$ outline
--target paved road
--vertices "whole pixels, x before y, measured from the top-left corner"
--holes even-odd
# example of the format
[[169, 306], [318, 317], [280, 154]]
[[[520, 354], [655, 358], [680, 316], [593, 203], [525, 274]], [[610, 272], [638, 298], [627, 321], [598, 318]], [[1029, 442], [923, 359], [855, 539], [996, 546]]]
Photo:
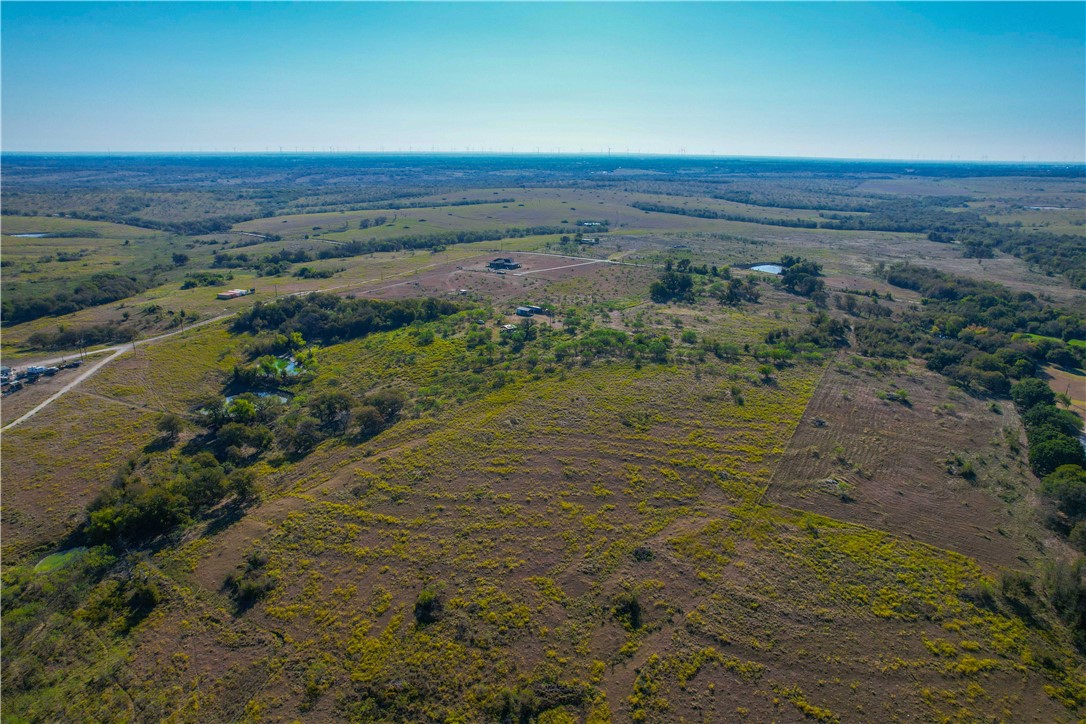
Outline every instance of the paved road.
[[[0, 432], [9, 430], [21, 424], [49, 406], [59, 398], [80, 384], [116, 358], [138, 346], [150, 344], [181, 333], [182, 329], [141, 340], [135, 341], [98, 350], [94, 353], [101, 353], [112, 352], [108, 356], [86, 369], [82, 370], [80, 374], [37, 406], [15, 420], [1, 428]], [[231, 313], [201, 321], [186, 328], [189, 329], [224, 320], [237, 314]], [[56, 358], [56, 360], [46, 360], [37, 364], [44, 365], [63, 358]]]

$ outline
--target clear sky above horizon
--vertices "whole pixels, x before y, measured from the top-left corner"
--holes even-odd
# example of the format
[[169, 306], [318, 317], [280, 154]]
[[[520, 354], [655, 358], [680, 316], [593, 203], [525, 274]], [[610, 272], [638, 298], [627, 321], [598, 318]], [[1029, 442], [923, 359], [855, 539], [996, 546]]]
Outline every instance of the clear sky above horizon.
[[621, 152], [923, 159], [1086, 161], [1086, 3], [463, 3], [29, 3], [4, 1], [0, 6], [2, 25], [2, 148], [6, 151], [455, 150], [598, 152], [609, 147]]

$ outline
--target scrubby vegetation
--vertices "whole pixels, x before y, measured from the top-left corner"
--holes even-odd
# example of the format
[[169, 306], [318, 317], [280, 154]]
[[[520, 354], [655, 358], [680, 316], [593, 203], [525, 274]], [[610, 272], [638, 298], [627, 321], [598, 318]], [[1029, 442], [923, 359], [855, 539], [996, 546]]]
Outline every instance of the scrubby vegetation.
[[258, 304], [238, 316], [233, 326], [235, 331], [257, 333], [272, 332], [287, 335], [297, 332], [312, 340], [325, 342], [342, 341], [368, 335], [374, 332], [395, 329], [417, 322], [430, 321], [458, 311], [459, 307], [453, 303], [432, 298], [389, 302], [366, 299], [346, 299], [330, 294], [313, 294], [282, 299], [271, 304]]
[[20, 298], [6, 294], [1, 304], [3, 324], [12, 325], [47, 316], [57, 316], [130, 297], [154, 284], [154, 276], [138, 277], [102, 272], [66, 290], [56, 292], [48, 296]]
[[[859, 349], [867, 355], [893, 357], [920, 356], [926, 359], [929, 368], [949, 376], [967, 388], [1002, 396], [1009, 395], [1011, 380], [1032, 377], [1044, 362], [1077, 367], [1081, 362], [1082, 349], [1067, 342], [1086, 339], [1086, 318], [1082, 314], [1057, 308], [1028, 293], [1015, 293], [997, 284], [955, 277], [934, 270], [898, 264], [883, 271], [887, 281], [897, 286], [921, 292], [924, 296], [923, 309], [905, 313], [901, 320], [875, 319], [858, 323], [855, 328]], [[1023, 334], [1038, 335], [1038, 340]]]

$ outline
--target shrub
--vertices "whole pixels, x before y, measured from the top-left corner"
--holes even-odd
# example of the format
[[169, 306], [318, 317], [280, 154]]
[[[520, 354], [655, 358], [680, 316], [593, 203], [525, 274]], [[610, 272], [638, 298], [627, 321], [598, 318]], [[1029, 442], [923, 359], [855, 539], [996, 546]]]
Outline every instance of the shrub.
[[642, 627], [642, 609], [638, 597], [631, 591], [625, 591], [617, 596], [611, 610], [612, 616], [616, 619], [628, 630], [635, 631]]
[[1079, 521], [1072, 529], [1069, 535], [1069, 542], [1073, 545], [1082, 553], [1086, 553], [1086, 521]]
[[1060, 510], [1074, 520], [1086, 518], [1086, 469], [1078, 465], [1069, 464], [1060, 466], [1042, 480], [1042, 492], [1048, 497], [1053, 499]]
[[156, 429], [164, 434], [164, 437], [171, 441], [175, 441], [179, 436], [184, 424], [182, 418], [175, 414], [171, 413], [165, 413], [159, 419], [156, 424]]
[[421, 591], [416, 601], [414, 608], [414, 617], [419, 625], [428, 625], [436, 622], [440, 618], [443, 611], [443, 605], [437, 588], [432, 586], [428, 586]]
[[1015, 384], [1011, 387], [1010, 394], [1016, 405], [1024, 412], [1039, 404], [1052, 405], [1055, 401], [1055, 396], [1049, 385], [1040, 379], [1030, 378]]
[[365, 405], [369, 405], [377, 409], [384, 419], [386, 423], [390, 423], [394, 420], [401, 410], [406, 401], [404, 394], [396, 390], [382, 390], [366, 396], [363, 401]]
[[1080, 557], [1073, 561], [1055, 561], [1047, 566], [1044, 577], [1045, 588], [1052, 606], [1066, 623], [1072, 628], [1076, 643], [1081, 649], [1086, 647], [1086, 584], [1083, 579], [1086, 568], [1086, 559]]
[[345, 429], [350, 416], [351, 398], [342, 392], [336, 391], [320, 393], [309, 403], [309, 409], [318, 420], [326, 427], [338, 430]]
[[1044, 476], [1063, 466], [1081, 466], [1086, 465], [1086, 455], [1080, 443], [1076, 439], [1066, 436], [1060, 436], [1031, 446], [1029, 452], [1031, 467], [1038, 476]]
[[372, 405], [364, 405], [355, 412], [354, 419], [359, 438], [368, 439], [378, 434], [384, 429], [385, 423], [385, 419], [378, 409]]

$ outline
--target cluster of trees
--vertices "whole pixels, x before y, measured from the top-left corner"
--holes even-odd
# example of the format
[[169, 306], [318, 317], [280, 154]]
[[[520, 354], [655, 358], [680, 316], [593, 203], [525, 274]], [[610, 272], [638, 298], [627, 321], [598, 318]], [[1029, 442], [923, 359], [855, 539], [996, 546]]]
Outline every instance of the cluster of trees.
[[284, 386], [308, 380], [311, 375], [305, 374], [312, 366], [313, 360], [312, 349], [307, 353], [296, 356], [292, 361], [293, 369], [289, 369], [283, 360], [271, 355], [263, 355], [250, 364], [236, 364], [233, 369], [231, 378], [233, 383], [241, 387], [250, 388]]
[[[675, 264], [668, 260], [662, 273], [650, 286], [650, 298], [657, 303], [676, 301], [692, 303], [700, 292], [695, 284], [694, 274], [727, 280], [714, 282], [708, 288], [708, 293], [722, 304], [737, 305], [745, 302], [756, 303], [761, 299], [757, 281], [752, 277], [741, 279], [732, 278], [730, 268], [704, 265], [695, 266], [686, 258]], [[781, 258], [782, 273], [781, 278], [782, 285], [792, 293], [814, 298], [824, 304], [823, 282], [820, 278], [821, 266], [813, 261], [786, 255]]]
[[665, 263], [665, 267], [659, 278], [650, 285], [650, 298], [656, 303], [666, 303], [672, 301], [678, 301], [692, 303], [697, 295], [694, 279], [694, 275], [723, 279], [731, 279], [731, 272], [729, 267], [718, 268], [716, 265], [710, 266], [706, 264], [694, 265], [690, 259], [680, 259], [677, 263], [668, 258]]
[[[848, 346], [849, 326], [822, 311], [818, 311], [811, 319], [807, 328], [797, 332], [787, 328], [776, 329], [766, 334], [763, 345], [744, 345], [743, 351], [760, 362], [770, 363], [778, 369], [788, 366], [797, 358], [808, 360], [822, 359], [822, 351]], [[760, 370], [764, 378], [768, 380], [772, 368], [763, 365]]]
[[317, 270], [307, 266], [304, 266], [294, 272], [293, 276], [305, 279], [323, 279], [332, 277], [335, 271], [330, 269]]
[[665, 260], [665, 271], [677, 271], [681, 273], [697, 274], [703, 276], [720, 277], [727, 279], [731, 277], [731, 272], [730, 267], [726, 266], [719, 268], [715, 265], [703, 264], [699, 266], [693, 264], [691, 260], [685, 258], [674, 262], [670, 259]]
[[144, 542], [166, 532], [217, 504], [230, 492], [245, 498], [251, 496], [255, 488], [255, 478], [251, 471], [225, 466], [210, 452], [206, 451], [189, 456], [184, 456], [170, 463], [139, 469], [134, 462], [129, 462], [118, 474], [113, 485], [90, 504], [84, 533], [91, 544], [116, 544]]
[[1013, 291], [999, 284], [952, 276], [936, 270], [901, 264], [879, 270], [894, 285], [919, 291], [924, 296], [920, 308], [907, 311], [897, 321], [880, 317], [856, 324], [855, 332], [859, 350], [864, 355], [901, 358], [916, 356], [925, 359], [929, 368], [953, 379], [966, 389], [1001, 396], [1009, 394], [1013, 382], [1034, 376], [1042, 364], [1054, 364], [1073, 367], [1082, 363], [1083, 349], [1066, 343], [1071, 340], [1086, 340], [1086, 316], [1041, 302], [1032, 294]]
[[[328, 437], [353, 435], [364, 441], [395, 423], [407, 399], [397, 390], [381, 390], [356, 398], [344, 392], [332, 390], [284, 402], [282, 398], [244, 393], [231, 398], [212, 396], [197, 402], [194, 409], [202, 431], [174, 457], [159, 456], [126, 463], [111, 486], [88, 506], [84, 534], [89, 544], [140, 545], [206, 513], [229, 498], [243, 505], [260, 493], [252, 465], [274, 449], [285, 455], [303, 456]], [[166, 414], [157, 423], [164, 443], [174, 444], [188, 424], [177, 415]]]
[[344, 298], [331, 294], [315, 293], [310, 295], [286, 297], [269, 303], [260, 302], [238, 316], [233, 324], [233, 331], [257, 334], [271, 332], [289, 336], [294, 332], [303, 333], [307, 339], [324, 343], [332, 343], [365, 336], [376, 332], [393, 330], [413, 323], [430, 321], [458, 312], [461, 308], [452, 302], [431, 297], [390, 301]]
[[699, 266], [693, 265], [689, 259], [681, 259], [676, 263], [668, 259], [663, 270], [656, 281], [650, 285], [650, 298], [656, 303], [666, 303], [674, 301], [693, 303], [700, 292], [695, 282], [695, 275], [718, 280], [711, 283], [707, 288], [708, 293], [722, 304], [735, 305], [745, 302], [757, 302], [760, 298], [756, 280], [750, 277], [743, 279], [732, 278], [731, 271], [727, 266], [720, 268], [703, 264]]
[[[892, 315], [892, 309], [879, 303], [880, 297], [877, 291], [870, 293], [848, 291], [842, 294], [835, 294], [833, 298], [834, 306], [852, 316], [870, 318], [888, 317]], [[892, 295], [887, 295], [887, 298], [892, 299]]]
[[72, 313], [82, 309], [123, 299], [143, 291], [153, 285], [155, 278], [153, 274], [146, 276], [129, 276], [108, 272], [98, 272], [88, 279], [78, 282], [72, 289], [63, 289], [52, 294], [38, 297], [15, 297], [6, 294], [0, 305], [0, 317], [4, 324], [17, 324], [46, 316], [57, 316]]
[[74, 349], [109, 343], [122, 343], [131, 341], [136, 336], [136, 330], [131, 327], [113, 323], [87, 326], [78, 329], [61, 326], [55, 331], [48, 331], [44, 330], [33, 333], [27, 339], [27, 346], [37, 349], [49, 350]]
[[709, 286], [708, 292], [722, 305], [735, 306], [744, 303], [757, 303], [761, 299], [757, 281], [749, 275], [746, 279], [733, 278], [725, 282], [717, 282]]
[[275, 253], [264, 255], [258, 258], [244, 252], [233, 254], [226, 252], [216, 252], [211, 265], [216, 268], [248, 268], [255, 269], [263, 276], [272, 276], [286, 272], [291, 264], [312, 261], [313, 257], [306, 249], [283, 249]]
[[1042, 478], [1042, 493], [1054, 506], [1057, 512], [1050, 520], [1053, 527], [1069, 537], [1070, 541], [1081, 551], [1086, 552], [1086, 454], [1079, 439], [1083, 425], [1082, 419], [1070, 411], [1056, 406], [1057, 397], [1045, 381], [1037, 379], [1026, 379], [1012, 387], [1011, 394], [1026, 427], [1031, 468]]
[[825, 196], [819, 196], [813, 200], [809, 200], [811, 196], [801, 197], [793, 194], [781, 193], [780, 189], [774, 189], [775, 195], [758, 194], [750, 190], [736, 189], [711, 194], [711, 198], [765, 207], [850, 212], [870, 212], [876, 209], [879, 202], [876, 197], [870, 197], [870, 200], [851, 200], [843, 197], [829, 198]]
[[388, 221], [388, 217], [382, 215], [378, 215], [372, 219], [366, 218], [360, 219], [358, 228], [362, 230], [372, 227], [382, 226]]
[[[1030, 463], [1034, 472], [1041, 477], [1051, 474], [1061, 467], [1070, 466], [1079, 468], [1078, 475], [1083, 475], [1082, 467], [1086, 465], [1086, 454], [1078, 439], [1083, 426], [1082, 420], [1074, 412], [1056, 407], [1056, 395], [1044, 381], [1034, 378], [1028, 378], [1011, 386], [1010, 394], [1021, 414], [1027, 433]], [[1075, 503], [1068, 499], [1075, 515], [1086, 516], [1086, 487], [1084, 485], [1081, 512]]]
[[780, 264], [782, 270], [780, 278], [783, 286], [792, 293], [808, 297], [822, 293], [824, 282], [820, 279], [822, 266], [814, 262], [800, 257], [785, 255], [781, 257]]
[[246, 392], [227, 402], [218, 397], [199, 403], [206, 431], [204, 445], [215, 451], [217, 456], [236, 464], [250, 464], [275, 445], [284, 453], [295, 456], [305, 455], [324, 439], [352, 435], [361, 440], [373, 437], [396, 421], [407, 399], [398, 390], [382, 390], [358, 397], [339, 390], [330, 390], [305, 398], [299, 397], [286, 402], [274, 395], [260, 397]]
[[181, 289], [185, 290], [198, 287], [221, 286], [233, 279], [233, 274], [222, 274], [211, 272], [195, 272], [186, 274], [186, 278], [182, 285]]
[[[964, 326], [972, 325], [1008, 335], [1017, 332], [1050, 337], [1064, 341], [1086, 339], [1086, 317], [1083, 313], [1060, 309], [1043, 302], [1029, 292], [1016, 292], [996, 283], [949, 275], [934, 269], [902, 264], [898, 264], [878, 270], [890, 284], [920, 292], [925, 297], [923, 313], [928, 320], [939, 325], [938, 332], [945, 336], [956, 336]], [[1068, 358], [1061, 362], [1055, 359], [1050, 361], [1074, 365], [1074, 358]], [[1065, 350], [1067, 345], [1056, 345]]]
[[653, 335], [645, 333], [629, 334], [620, 330], [605, 328], [596, 328], [579, 337], [555, 344], [553, 350], [555, 360], [559, 362], [578, 357], [582, 362], [598, 359], [630, 359], [666, 362], [673, 342], [667, 335]]
[[650, 285], [650, 298], [657, 303], [665, 303], [673, 301], [692, 303], [695, 299], [694, 283], [693, 276], [689, 273], [669, 270], [665, 270], [660, 274], [659, 278]]
[[1050, 274], [1062, 274], [1073, 286], [1086, 290], [1086, 238], [1078, 235], [1049, 233], [1036, 231], [1026, 232], [1004, 226], [987, 226], [981, 228], [965, 230], [957, 236], [957, 241], [965, 246], [967, 256], [991, 257], [991, 249], [997, 249], [1018, 257], [1041, 268]]

